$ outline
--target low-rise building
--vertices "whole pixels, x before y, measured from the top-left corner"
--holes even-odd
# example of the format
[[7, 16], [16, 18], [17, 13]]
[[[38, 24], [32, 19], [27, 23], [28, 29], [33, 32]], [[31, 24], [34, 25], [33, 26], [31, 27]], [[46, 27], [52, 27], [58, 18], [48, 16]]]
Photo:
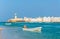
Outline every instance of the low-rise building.
[[23, 17], [25, 18], [18, 18], [16, 14], [15, 13], [15, 17], [13, 19], [9, 19], [8, 22], [60, 22], [60, 17], [52, 17], [54, 16], [50, 17], [43, 17], [31, 18]]

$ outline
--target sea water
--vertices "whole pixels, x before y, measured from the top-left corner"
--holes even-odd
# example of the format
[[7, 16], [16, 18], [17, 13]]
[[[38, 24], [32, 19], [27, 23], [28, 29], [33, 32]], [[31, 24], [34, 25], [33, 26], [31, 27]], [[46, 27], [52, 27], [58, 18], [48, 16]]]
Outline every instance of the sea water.
[[[2, 30], [0, 30], [0, 39], [60, 39], [60, 23], [41, 23], [35, 22], [37, 23], [32, 22], [34, 23], [24, 22], [20, 22], [12, 23], [4, 22], [0, 22], [0, 28], [2, 28]], [[43, 27], [42, 28], [41, 32], [35, 32], [23, 31], [22, 29], [25, 24], [28, 28]]]

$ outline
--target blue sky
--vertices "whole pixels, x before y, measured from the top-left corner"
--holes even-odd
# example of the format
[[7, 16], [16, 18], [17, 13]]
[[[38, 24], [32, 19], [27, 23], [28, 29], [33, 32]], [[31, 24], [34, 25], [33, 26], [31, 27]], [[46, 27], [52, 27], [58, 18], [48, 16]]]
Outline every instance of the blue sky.
[[14, 17], [14, 13], [17, 13], [17, 16], [20, 17], [25, 17], [23, 16], [28, 17], [33, 17], [46, 16], [60, 16], [60, 0], [0, 0], [0, 21], [7, 21], [9, 19]]

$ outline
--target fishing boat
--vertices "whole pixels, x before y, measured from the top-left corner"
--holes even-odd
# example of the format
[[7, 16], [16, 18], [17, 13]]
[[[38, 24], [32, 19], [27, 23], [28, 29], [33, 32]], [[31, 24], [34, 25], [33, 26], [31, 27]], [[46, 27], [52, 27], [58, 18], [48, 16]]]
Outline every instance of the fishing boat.
[[23, 28], [23, 31], [27, 31], [36, 32], [41, 32], [42, 27], [37, 27], [35, 28]]

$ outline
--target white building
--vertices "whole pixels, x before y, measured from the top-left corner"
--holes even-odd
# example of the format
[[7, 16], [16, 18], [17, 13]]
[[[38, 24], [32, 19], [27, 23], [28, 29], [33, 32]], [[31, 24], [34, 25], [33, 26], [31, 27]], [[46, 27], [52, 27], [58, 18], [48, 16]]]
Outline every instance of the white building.
[[25, 22], [30, 22], [32, 20], [30, 18], [24, 17]]
[[52, 22], [60, 22], [60, 17], [53, 17], [52, 20]]
[[51, 17], [43, 17], [43, 22], [51, 22]]
[[36, 17], [37, 22], [42, 22], [43, 21], [42, 17], [38, 17], [37, 19]]

